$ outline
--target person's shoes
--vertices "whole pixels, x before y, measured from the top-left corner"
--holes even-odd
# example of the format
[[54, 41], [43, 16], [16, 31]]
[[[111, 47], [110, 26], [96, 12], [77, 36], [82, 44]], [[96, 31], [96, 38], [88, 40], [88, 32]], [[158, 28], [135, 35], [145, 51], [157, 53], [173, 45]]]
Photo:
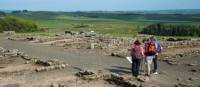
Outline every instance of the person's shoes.
[[158, 75], [158, 72], [155, 72], [152, 74], [157, 75]]

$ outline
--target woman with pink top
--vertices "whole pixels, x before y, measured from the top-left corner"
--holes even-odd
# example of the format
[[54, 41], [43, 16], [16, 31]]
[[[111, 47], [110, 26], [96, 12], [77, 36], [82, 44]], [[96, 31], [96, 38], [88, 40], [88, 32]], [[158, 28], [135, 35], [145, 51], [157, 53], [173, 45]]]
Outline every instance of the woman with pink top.
[[140, 40], [136, 40], [132, 46], [131, 49], [132, 47], [131, 51], [132, 61], [132, 72], [133, 76], [136, 76], [136, 78], [139, 74], [140, 68], [140, 64], [141, 60], [144, 56], [144, 52], [143, 47], [142, 47], [140, 42], [138, 41]]

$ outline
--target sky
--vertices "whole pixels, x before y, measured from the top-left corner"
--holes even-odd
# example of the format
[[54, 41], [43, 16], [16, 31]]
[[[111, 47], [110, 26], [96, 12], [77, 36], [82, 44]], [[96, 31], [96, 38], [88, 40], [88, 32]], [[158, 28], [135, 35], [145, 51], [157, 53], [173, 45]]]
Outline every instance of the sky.
[[3, 10], [20, 10], [24, 9], [36, 11], [126, 11], [145, 10], [164, 10], [183, 9], [200, 9], [200, 0], [0, 0], [0, 9]]

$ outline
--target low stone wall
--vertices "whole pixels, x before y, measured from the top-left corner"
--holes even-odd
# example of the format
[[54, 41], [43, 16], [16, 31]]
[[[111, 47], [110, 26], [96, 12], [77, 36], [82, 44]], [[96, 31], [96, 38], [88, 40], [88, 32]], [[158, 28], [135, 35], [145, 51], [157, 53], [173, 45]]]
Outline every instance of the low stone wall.
[[26, 61], [25, 64], [34, 64], [40, 66], [34, 70], [37, 72], [47, 71], [57, 69], [63, 69], [69, 66], [69, 65], [56, 59], [50, 60], [40, 60], [39, 58], [33, 57], [32, 57], [28, 55], [23, 52], [22, 52], [17, 49], [8, 50], [1, 47], [0, 48], [0, 55], [3, 57], [18, 57], [24, 59]]
[[182, 47], [191, 47], [200, 46], [200, 41], [196, 40], [194, 41], [179, 41], [175, 42], [167, 41], [162, 41], [161, 43], [164, 48], [169, 48]]
[[166, 55], [160, 55], [162, 56], [158, 59], [166, 62], [169, 64], [174, 65], [178, 65], [179, 64], [179, 60], [181, 60], [181, 58], [194, 55], [200, 55], [200, 49], [198, 50], [192, 50], [189, 52], [182, 53], [180, 54], [170, 55], [164, 54]]
[[15, 31], [3, 31], [3, 34], [8, 36], [11, 35], [15, 35], [16, 34]]

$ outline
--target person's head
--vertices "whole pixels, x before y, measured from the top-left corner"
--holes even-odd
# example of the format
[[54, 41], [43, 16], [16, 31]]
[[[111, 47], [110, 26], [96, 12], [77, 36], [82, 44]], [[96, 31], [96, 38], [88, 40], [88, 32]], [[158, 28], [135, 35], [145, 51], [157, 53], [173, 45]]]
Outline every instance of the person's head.
[[151, 36], [150, 39], [150, 41], [156, 41], [156, 38], [153, 36]]
[[142, 42], [144, 43], [149, 41], [149, 38], [147, 37], [145, 37]]
[[137, 39], [134, 43], [134, 45], [141, 45], [140, 41], [138, 40]]

